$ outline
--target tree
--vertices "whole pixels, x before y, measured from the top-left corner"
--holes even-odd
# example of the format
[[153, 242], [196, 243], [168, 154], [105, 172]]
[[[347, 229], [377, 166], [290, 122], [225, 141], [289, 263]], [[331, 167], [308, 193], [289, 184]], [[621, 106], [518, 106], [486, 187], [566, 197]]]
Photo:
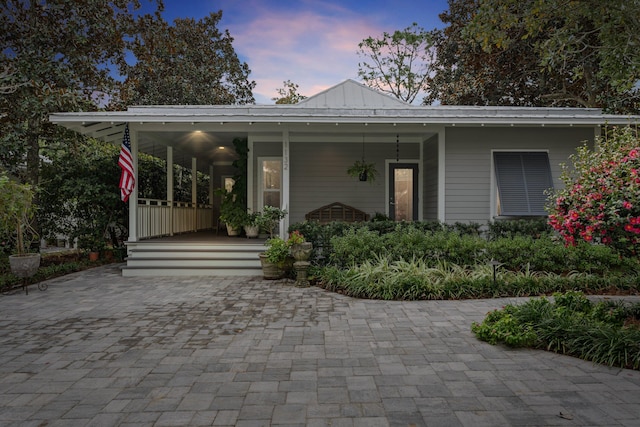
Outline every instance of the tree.
[[426, 31], [414, 23], [401, 31], [396, 31], [392, 34], [384, 32], [381, 39], [370, 37], [363, 40], [359, 45], [358, 55], [365, 59], [358, 64], [359, 69], [358, 76], [369, 86], [390, 94], [401, 100], [412, 103], [419, 93], [429, 90], [429, 81], [434, 70], [435, 51], [433, 47], [433, 33]]
[[640, 248], [640, 140], [636, 130], [627, 127], [611, 129], [604, 138], [599, 138], [596, 142], [596, 148], [592, 151], [586, 146], [580, 147], [571, 158], [572, 167], [564, 167], [561, 179], [566, 187], [553, 193], [553, 204], [549, 209], [549, 224], [558, 231], [568, 245], [573, 245], [580, 240], [599, 243], [611, 246], [624, 255], [638, 256]]
[[[5, 94], [9, 94], [14, 92], [21, 86], [28, 84], [29, 83], [25, 81], [19, 82], [15, 80], [17, 72], [8, 64], [5, 64], [0, 72], [0, 95]], [[0, 117], [2, 114], [0, 111]]]
[[[112, 92], [116, 82], [109, 72], [124, 59], [124, 40], [134, 29], [132, 12], [140, 7], [140, 0], [114, 0], [107, 2], [100, 0], [50, 0], [43, 2], [20, 0], [5, 0], [0, 5], [0, 67], [4, 70], [10, 70], [12, 80], [18, 85], [0, 96], [0, 157], [1, 165], [15, 174], [22, 173], [22, 178], [35, 185], [39, 179], [40, 148], [71, 134], [48, 122], [48, 114], [59, 111], [95, 110]], [[25, 164], [27, 173], [22, 172]]]
[[636, 112], [639, 108], [640, 93], [637, 84], [640, 79], [640, 1], [613, 0], [605, 2], [597, 0], [534, 0], [530, 1], [508, 0], [449, 0], [450, 11], [440, 18], [451, 25], [443, 31], [438, 48], [439, 75], [436, 79], [441, 86], [439, 96], [444, 103], [456, 103], [462, 98], [477, 104], [598, 107], [613, 112]]
[[480, 42], [468, 38], [466, 34], [467, 28], [479, 5], [479, 0], [449, 0], [449, 10], [440, 15], [440, 19], [449, 26], [435, 32], [434, 36], [437, 55], [437, 64], [430, 101], [438, 100], [441, 104], [462, 105], [506, 105], [533, 106], [544, 105], [539, 95], [546, 91], [547, 79], [543, 78], [538, 62], [538, 58], [533, 50], [531, 39], [521, 40], [504, 49], [483, 50]]
[[141, 17], [139, 26], [143, 29], [129, 42], [129, 47], [135, 58], [134, 65], [122, 64], [121, 73], [126, 76], [119, 102], [124, 105], [195, 104], [246, 104], [255, 102], [252, 93], [256, 82], [247, 80], [250, 73], [247, 63], [241, 63], [233, 48], [233, 40], [228, 30], [220, 31], [218, 25], [222, 17], [222, 10], [197, 21], [190, 18], [176, 19], [171, 26], [158, 15]]
[[275, 104], [296, 104], [301, 101], [307, 98], [307, 97], [298, 93], [299, 85], [294, 83], [290, 80], [285, 80], [287, 81], [283, 81], [283, 88], [278, 88], [277, 93], [281, 96], [272, 98]]
[[118, 243], [116, 236], [126, 236], [126, 231], [128, 205], [121, 202], [118, 187], [120, 172], [117, 164], [120, 148], [112, 144], [105, 144], [93, 139], [89, 139], [80, 144], [71, 144], [64, 150], [50, 153], [48, 161], [43, 164], [40, 196], [41, 204], [48, 207], [39, 211], [39, 217], [45, 236], [65, 235], [72, 239], [77, 238], [82, 247], [98, 250], [106, 244], [106, 236], [110, 236], [114, 246]]

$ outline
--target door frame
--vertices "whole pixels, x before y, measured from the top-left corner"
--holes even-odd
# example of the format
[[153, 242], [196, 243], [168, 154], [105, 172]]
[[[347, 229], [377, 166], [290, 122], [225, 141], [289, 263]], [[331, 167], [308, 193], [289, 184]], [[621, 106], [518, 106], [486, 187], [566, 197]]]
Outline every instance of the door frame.
[[415, 166], [417, 170], [417, 180], [414, 192], [415, 196], [414, 205], [414, 211], [416, 218], [418, 221], [422, 219], [422, 208], [420, 196], [422, 192], [422, 182], [420, 176], [420, 160], [414, 159], [399, 159], [398, 161], [395, 159], [385, 159], [385, 213], [389, 218], [391, 213], [389, 208], [390, 192], [390, 173], [391, 165], [404, 164]]

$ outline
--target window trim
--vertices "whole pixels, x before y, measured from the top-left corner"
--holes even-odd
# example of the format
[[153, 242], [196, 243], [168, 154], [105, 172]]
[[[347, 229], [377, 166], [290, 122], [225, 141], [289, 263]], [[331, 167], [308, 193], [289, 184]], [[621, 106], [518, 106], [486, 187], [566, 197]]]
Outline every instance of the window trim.
[[498, 213], [498, 199], [499, 195], [498, 180], [496, 175], [495, 162], [495, 153], [511, 153], [515, 154], [534, 153], [546, 153], [549, 164], [549, 176], [552, 187], [550, 188], [554, 188], [554, 180], [551, 165], [551, 161], [549, 153], [549, 149], [491, 149], [490, 162], [490, 213], [489, 218], [506, 218], [529, 217], [534, 217], [547, 216], [547, 213], [530, 213], [526, 214], [522, 213], [505, 213], [507, 214]]

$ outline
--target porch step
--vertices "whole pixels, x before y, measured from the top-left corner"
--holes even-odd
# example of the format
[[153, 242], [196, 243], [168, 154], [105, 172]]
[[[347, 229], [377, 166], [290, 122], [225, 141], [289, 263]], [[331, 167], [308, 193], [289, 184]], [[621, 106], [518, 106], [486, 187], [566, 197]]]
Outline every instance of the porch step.
[[263, 242], [237, 244], [220, 243], [148, 241], [127, 243], [128, 253], [126, 264], [122, 269], [122, 275], [126, 277], [143, 276], [258, 276], [262, 274], [260, 262], [258, 255], [266, 249]]

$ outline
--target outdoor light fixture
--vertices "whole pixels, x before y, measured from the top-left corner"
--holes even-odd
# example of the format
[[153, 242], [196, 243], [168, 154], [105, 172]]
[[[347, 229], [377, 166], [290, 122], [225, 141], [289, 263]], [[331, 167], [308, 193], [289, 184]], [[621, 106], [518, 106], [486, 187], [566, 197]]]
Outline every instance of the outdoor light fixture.
[[497, 267], [501, 265], [501, 263], [493, 259], [489, 262], [489, 265], [491, 265], [493, 269], [493, 282], [494, 288], [496, 285], [496, 273]]

